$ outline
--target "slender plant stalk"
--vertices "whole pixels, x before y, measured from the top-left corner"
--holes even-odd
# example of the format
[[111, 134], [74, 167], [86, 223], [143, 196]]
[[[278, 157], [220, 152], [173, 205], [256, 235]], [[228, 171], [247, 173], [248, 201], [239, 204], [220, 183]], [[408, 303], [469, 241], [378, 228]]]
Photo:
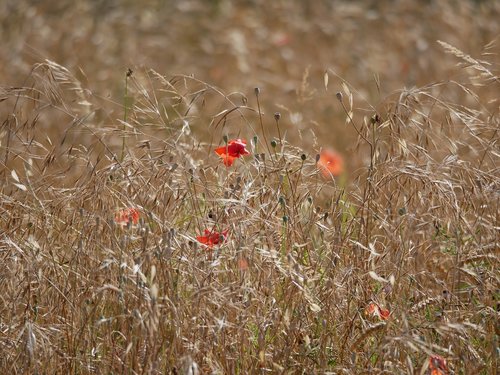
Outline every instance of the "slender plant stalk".
[[123, 129], [122, 138], [122, 147], [120, 159], [121, 163], [123, 160], [125, 155], [126, 145], [126, 123], [128, 119], [128, 107], [129, 103], [128, 92], [128, 80], [131, 76], [133, 72], [130, 68], [129, 68], [126, 73], [125, 78], [124, 99], [124, 113], [123, 124], [122, 131]]

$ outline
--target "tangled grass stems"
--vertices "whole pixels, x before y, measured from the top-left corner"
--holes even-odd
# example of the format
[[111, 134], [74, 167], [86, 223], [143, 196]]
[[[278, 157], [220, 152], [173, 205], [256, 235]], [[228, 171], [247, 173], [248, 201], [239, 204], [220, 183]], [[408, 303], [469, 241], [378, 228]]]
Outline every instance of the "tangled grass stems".
[[[98, 110], [101, 97], [87, 93], [68, 69], [48, 61], [35, 67], [29, 86], [2, 89], [3, 105], [13, 109], [3, 121], [1, 206], [0, 279], [4, 290], [0, 297], [1, 368], [12, 372], [75, 373], [112, 372], [151, 373], [244, 373], [283, 372], [330, 373], [373, 371], [416, 372], [435, 353], [447, 358], [448, 366], [458, 373], [488, 373], [497, 368], [498, 290], [498, 146], [494, 140], [498, 127], [498, 115], [471, 86], [441, 83], [405, 91], [386, 99], [385, 108], [363, 119], [363, 111], [345, 107], [349, 123], [356, 119], [360, 153], [370, 147], [368, 167], [362, 167], [344, 182], [323, 179], [310, 155], [317, 153], [283, 138], [279, 128], [281, 159], [273, 159], [270, 153], [252, 155], [230, 168], [222, 166], [210, 143], [197, 138], [211, 122], [214, 139], [243, 134], [249, 139], [259, 135], [247, 117], [258, 112], [261, 122], [268, 121], [260, 109], [237, 106], [229, 95], [203, 82], [182, 75], [168, 79], [152, 71], [136, 71], [127, 90], [135, 104], [129, 108], [125, 122], [112, 122]], [[44, 118], [59, 118], [69, 130], [50, 139], [37, 127]], [[381, 323], [363, 313], [372, 300], [391, 310], [388, 319]], [[210, 246], [202, 246], [196, 239], [207, 227], [228, 234]], [[118, 139], [133, 135], [119, 161], [116, 155], [125, 146]], [[474, 101], [454, 101], [447, 98], [473, 97]], [[497, 81], [488, 76], [486, 84], [495, 85]]]

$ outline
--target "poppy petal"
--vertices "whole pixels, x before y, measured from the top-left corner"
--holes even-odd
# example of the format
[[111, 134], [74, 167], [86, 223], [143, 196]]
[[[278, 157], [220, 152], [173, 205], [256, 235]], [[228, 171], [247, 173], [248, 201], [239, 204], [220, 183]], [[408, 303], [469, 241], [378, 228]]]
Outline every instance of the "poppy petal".
[[127, 208], [117, 212], [115, 215], [115, 222], [120, 225], [126, 225], [129, 223], [130, 219], [134, 225], [138, 223], [139, 221], [139, 212], [137, 209], [133, 208]]
[[431, 375], [445, 375], [448, 373], [448, 369], [446, 361], [444, 358], [438, 355], [432, 355], [429, 359], [429, 367], [431, 371]]
[[317, 165], [321, 172], [324, 177], [327, 178], [335, 177], [341, 175], [344, 171], [344, 162], [343, 158], [340, 154], [335, 151], [326, 149], [321, 151], [319, 159]]
[[224, 154], [220, 156], [223, 160], [224, 165], [226, 165], [228, 167], [232, 166], [234, 162], [234, 161], [238, 158], [230, 155]]
[[211, 248], [215, 245], [222, 243], [226, 240], [228, 231], [229, 230], [225, 230], [221, 232], [205, 229], [204, 230], [204, 235], [202, 236], [198, 236], [196, 237], [197, 241]]
[[365, 312], [365, 314], [368, 315], [375, 316], [382, 320], [387, 320], [390, 316], [391, 313], [388, 309], [382, 308], [377, 304], [373, 302], [372, 302], [366, 307]]
[[226, 146], [223, 146], [216, 148], [215, 151], [218, 155], [225, 155], [227, 150], [227, 147]]

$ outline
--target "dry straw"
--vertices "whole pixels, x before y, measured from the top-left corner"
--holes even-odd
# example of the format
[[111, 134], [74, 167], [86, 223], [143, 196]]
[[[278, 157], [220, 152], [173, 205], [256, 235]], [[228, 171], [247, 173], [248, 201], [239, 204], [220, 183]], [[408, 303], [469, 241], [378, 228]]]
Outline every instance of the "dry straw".
[[[499, 93], [495, 62], [475, 58], [444, 42], [444, 50], [481, 74], [477, 77], [425, 85], [390, 95], [378, 106], [363, 105], [362, 96], [350, 83], [339, 84], [337, 98], [330, 97], [355, 139], [349, 154], [363, 156], [358, 168], [328, 179], [322, 175], [313, 159], [321, 147], [304, 146], [287, 126], [287, 116], [267, 107], [266, 90], [255, 91], [255, 105], [237, 93], [229, 94], [187, 74], [168, 77], [152, 70], [135, 69], [128, 81], [129, 106], [124, 120], [121, 106], [87, 90], [71, 70], [49, 60], [36, 65], [23, 86], [1, 88], [2, 105], [0, 214], [0, 332], [0, 368], [7, 373], [132, 373], [136, 374], [267, 373], [417, 373], [432, 355], [440, 354], [455, 373], [493, 373], [498, 366], [498, 306], [499, 192], [498, 104], [490, 101]], [[224, 166], [213, 150], [225, 143], [226, 139], [246, 138], [251, 156], [244, 155], [231, 167]], [[378, 301], [391, 312], [383, 323], [367, 319], [362, 313], [370, 301]], [[226, 234], [206, 247], [197, 240], [205, 231]], [[300, 105], [316, 105], [306, 77], [300, 88], [305, 96]], [[66, 131], [48, 134], [43, 127], [56, 120]], [[335, 80], [330, 70], [329, 86], [335, 93]], [[116, 104], [112, 113], [102, 110]], [[279, 141], [268, 138], [276, 131]]]

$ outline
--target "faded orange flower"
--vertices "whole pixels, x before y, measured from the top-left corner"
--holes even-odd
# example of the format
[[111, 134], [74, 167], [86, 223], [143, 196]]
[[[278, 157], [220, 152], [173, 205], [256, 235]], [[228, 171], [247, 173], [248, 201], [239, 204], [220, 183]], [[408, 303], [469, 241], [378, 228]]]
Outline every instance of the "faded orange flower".
[[238, 268], [242, 271], [246, 271], [248, 269], [249, 265], [247, 259], [243, 257], [240, 257], [238, 261]]
[[365, 312], [365, 314], [368, 315], [375, 316], [382, 320], [386, 320], [388, 319], [390, 315], [390, 311], [388, 309], [382, 308], [376, 303], [372, 302], [366, 307]]
[[446, 359], [438, 355], [432, 355], [429, 359], [429, 365], [428, 367], [430, 371], [429, 374], [432, 375], [447, 375], [448, 371]]
[[325, 178], [329, 178], [334, 177], [341, 175], [344, 171], [344, 160], [342, 156], [337, 152], [332, 150], [325, 149], [320, 152], [319, 158], [317, 162], [317, 166]]
[[135, 208], [127, 208], [117, 212], [115, 215], [115, 222], [120, 225], [123, 226], [129, 225], [128, 224], [130, 220], [135, 226], [139, 221], [139, 211]]
[[222, 146], [214, 150], [222, 159], [224, 164], [229, 167], [233, 164], [235, 160], [243, 155], [247, 155], [251, 153], [246, 149], [246, 140], [242, 139], [237, 139], [233, 140], [230, 140], [226, 146]]

